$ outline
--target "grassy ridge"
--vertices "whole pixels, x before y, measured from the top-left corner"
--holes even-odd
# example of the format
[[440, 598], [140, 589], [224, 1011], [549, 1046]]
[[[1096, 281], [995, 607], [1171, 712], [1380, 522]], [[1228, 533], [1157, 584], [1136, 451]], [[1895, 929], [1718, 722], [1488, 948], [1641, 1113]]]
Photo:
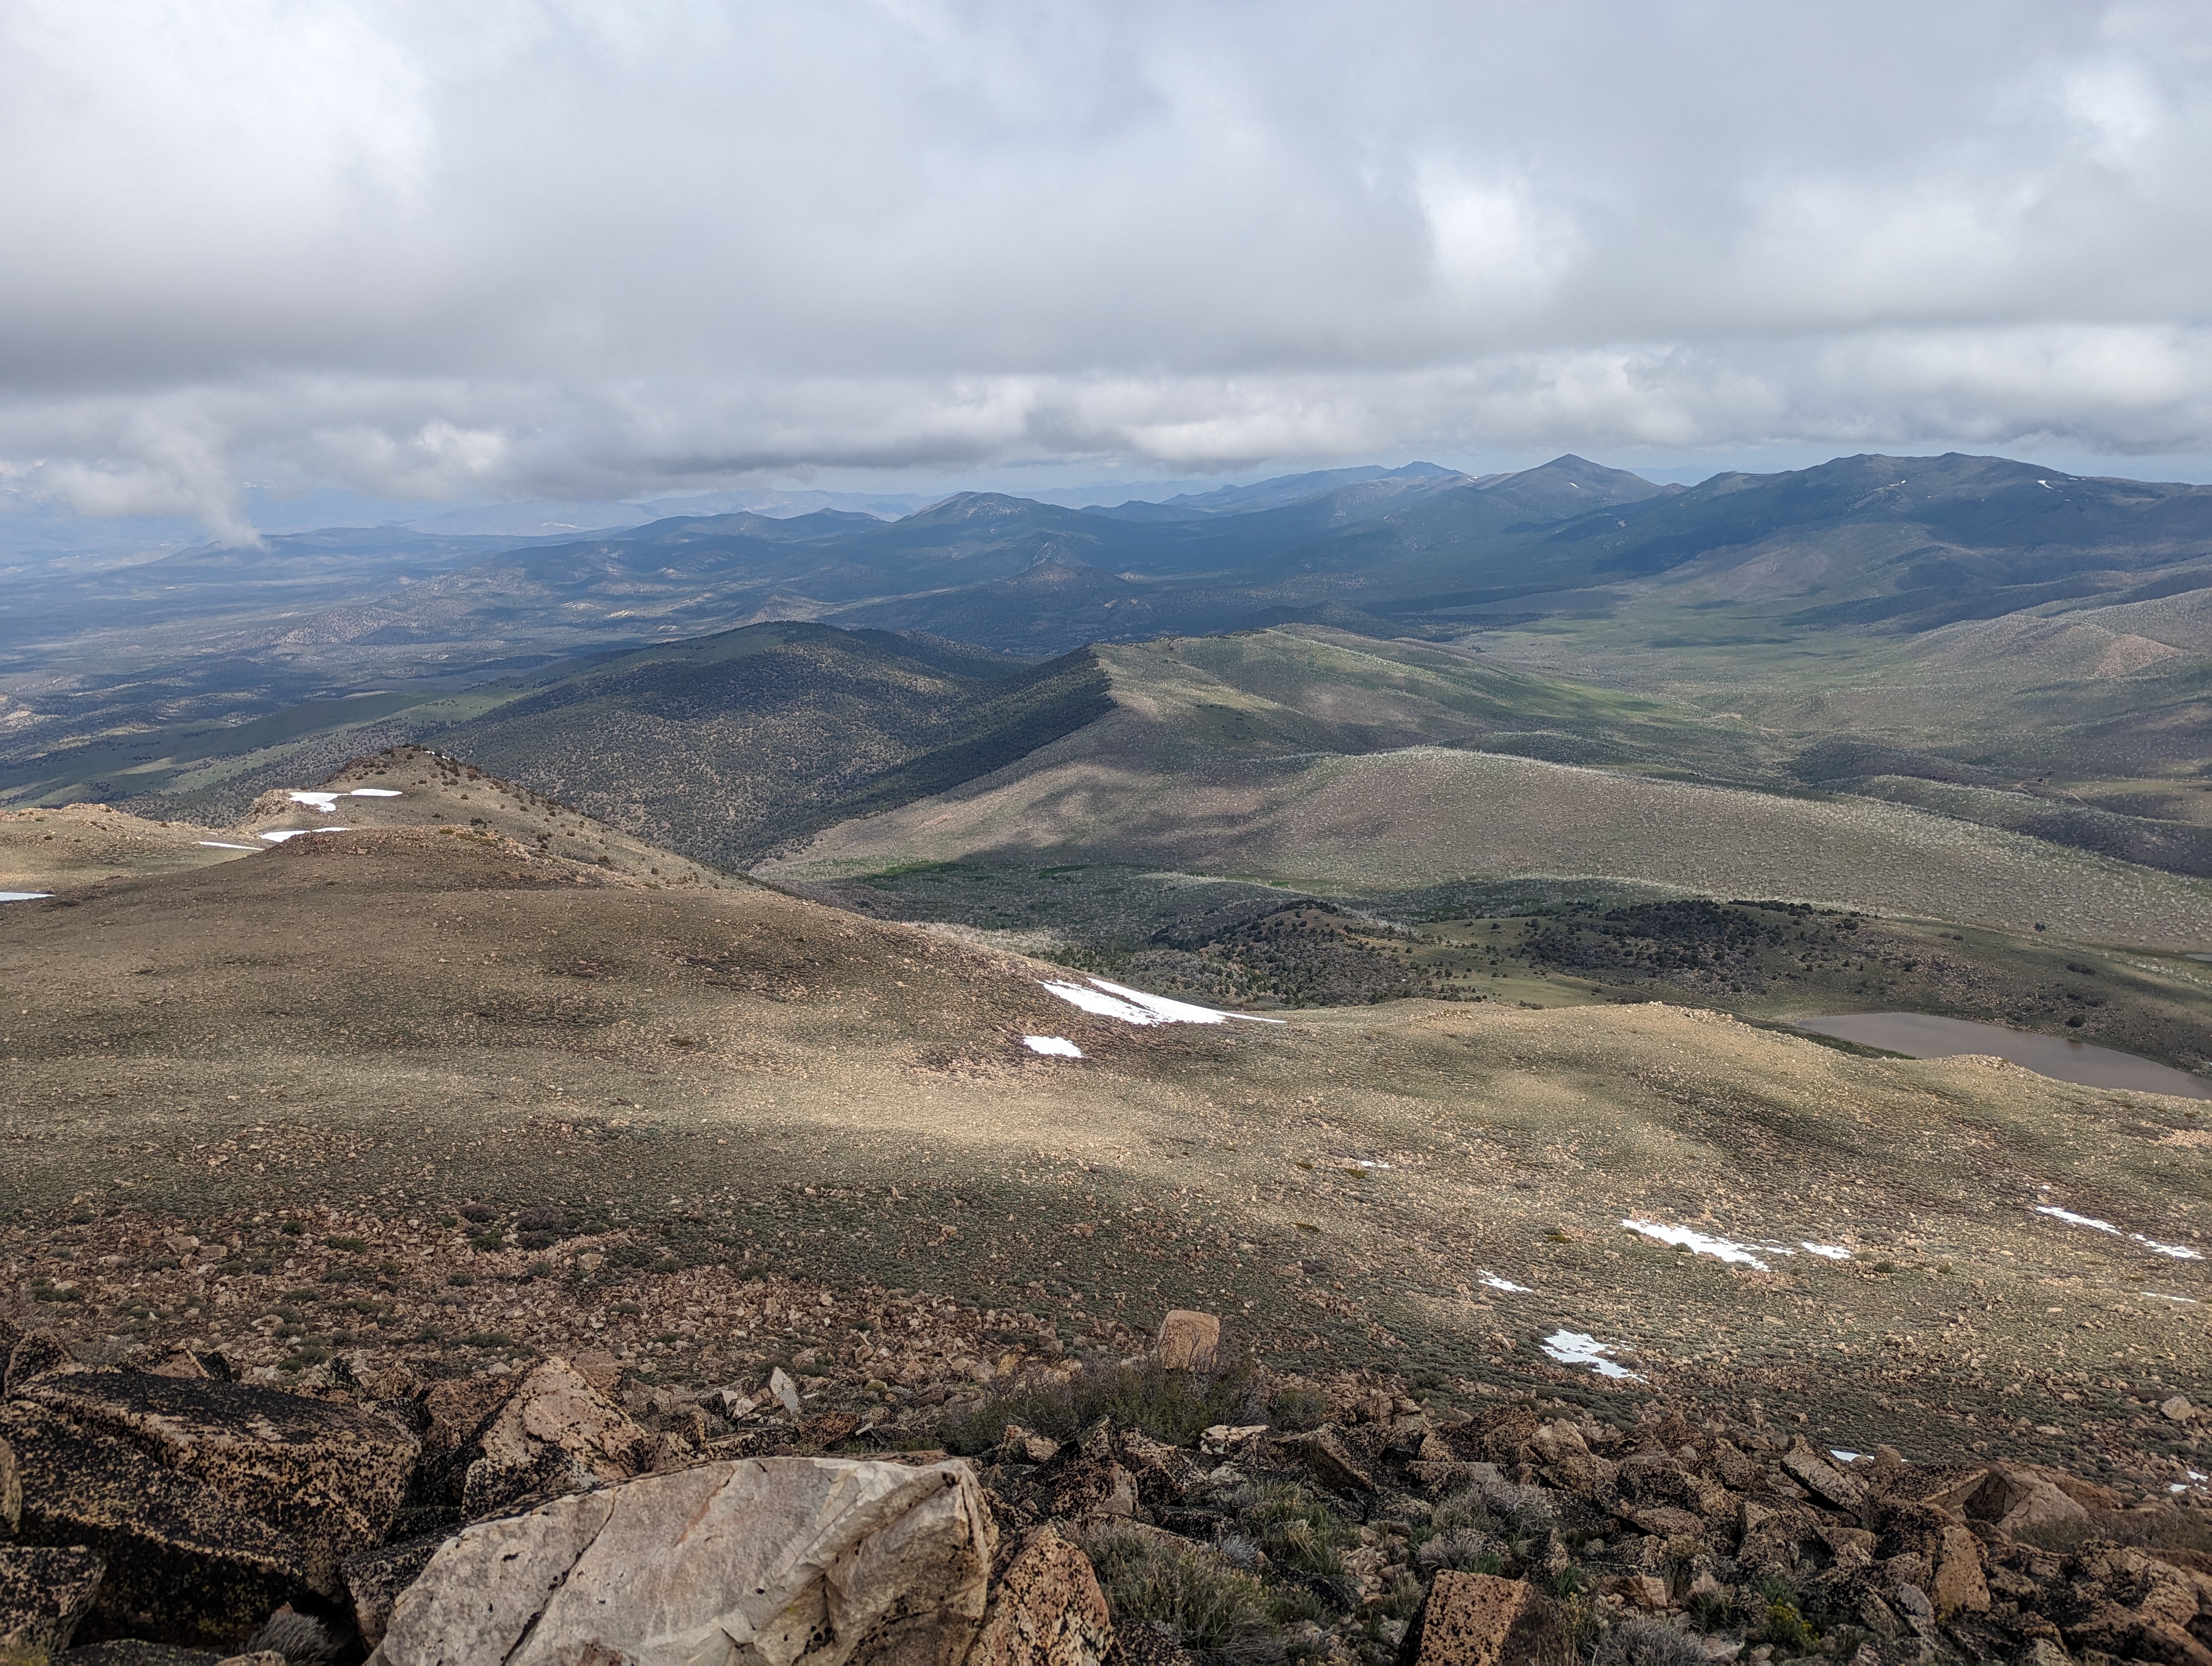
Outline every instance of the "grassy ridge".
[[586, 670], [470, 721], [428, 733], [437, 746], [572, 804], [632, 834], [700, 860], [733, 866], [845, 816], [890, 809], [1003, 766], [1094, 720], [1110, 706], [1103, 670], [1087, 649], [1031, 669], [964, 666], [957, 654], [908, 654], [898, 638], [848, 634], [814, 625], [777, 625], [707, 639], [687, 653], [655, 650]]

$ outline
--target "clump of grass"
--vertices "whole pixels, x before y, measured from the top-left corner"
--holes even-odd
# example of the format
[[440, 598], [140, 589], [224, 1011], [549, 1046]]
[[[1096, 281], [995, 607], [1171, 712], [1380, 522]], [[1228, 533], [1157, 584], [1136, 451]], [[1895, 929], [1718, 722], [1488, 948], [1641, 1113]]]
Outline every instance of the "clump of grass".
[[1416, 1553], [1416, 1560], [1425, 1571], [1448, 1571], [1496, 1574], [1502, 1571], [1503, 1560], [1496, 1542], [1485, 1532], [1468, 1527], [1458, 1527], [1441, 1533], [1422, 1544]]
[[1257, 1486], [1243, 1514], [1253, 1533], [1273, 1562], [1298, 1572], [1334, 1578], [1343, 1572], [1340, 1550], [1352, 1535], [1322, 1501], [1297, 1483], [1273, 1481]]
[[1280, 1388], [1268, 1399], [1267, 1408], [1268, 1420], [1279, 1429], [1294, 1432], [1316, 1428], [1328, 1420], [1329, 1410], [1327, 1396], [1319, 1389], [1308, 1385], [1292, 1383]]
[[1102, 1358], [1089, 1359], [1073, 1379], [994, 1397], [978, 1408], [948, 1418], [942, 1434], [947, 1449], [967, 1456], [980, 1453], [998, 1443], [1007, 1423], [1017, 1423], [1064, 1442], [1104, 1418], [1171, 1444], [1189, 1444], [1207, 1427], [1221, 1423], [1248, 1424], [1261, 1421], [1261, 1377], [1248, 1358], [1240, 1356], [1212, 1373], [1166, 1370], [1150, 1361], [1133, 1366]]
[[1724, 1590], [1698, 1592], [1690, 1598], [1688, 1607], [1692, 1618], [1702, 1629], [1709, 1632], [1720, 1630], [1735, 1623], [1737, 1613], [1735, 1597], [1731, 1592]]
[[1535, 1537], [1549, 1531], [1554, 1520], [1549, 1497], [1543, 1489], [1520, 1486], [1501, 1480], [1483, 1482], [1447, 1496], [1434, 1506], [1431, 1520], [1440, 1534], [1455, 1529], [1472, 1529], [1513, 1538]]
[[1257, 1578], [1227, 1566], [1195, 1546], [1185, 1547], [1155, 1536], [1109, 1527], [1087, 1536], [1084, 1541], [1117, 1627], [1132, 1631], [1148, 1626], [1199, 1657], [1243, 1664], [1279, 1659], [1284, 1654], [1267, 1592]]
[[1631, 1617], [1613, 1626], [1595, 1651], [1593, 1666], [1704, 1666], [1708, 1657], [1703, 1647], [1693, 1639], [1672, 1626], [1643, 1617]]

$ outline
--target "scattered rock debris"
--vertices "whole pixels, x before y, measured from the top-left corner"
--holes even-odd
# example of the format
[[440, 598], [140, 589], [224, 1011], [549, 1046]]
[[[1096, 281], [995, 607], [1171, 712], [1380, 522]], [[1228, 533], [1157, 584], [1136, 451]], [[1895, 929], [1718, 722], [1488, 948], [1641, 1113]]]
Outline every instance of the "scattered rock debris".
[[[2194, 1498], [2141, 1504], [2065, 1471], [2029, 1463], [1926, 1464], [1818, 1448], [1762, 1411], [1653, 1398], [1614, 1417], [1533, 1395], [1470, 1412], [1373, 1370], [1312, 1378], [1271, 1374], [1218, 1315], [1178, 1310], [1147, 1345], [1125, 1334], [1080, 1359], [1040, 1339], [989, 1353], [977, 1316], [938, 1302], [822, 1292], [866, 1319], [820, 1345], [769, 1349], [721, 1382], [692, 1383], [599, 1348], [457, 1375], [428, 1355], [361, 1351], [286, 1372], [204, 1344], [120, 1361], [2, 1320], [8, 1388], [0, 1412], [22, 1479], [19, 1522], [0, 1559], [0, 1659], [216, 1661], [226, 1648], [278, 1661], [621, 1660], [656, 1666], [743, 1645], [781, 1658], [781, 1626], [807, 1614], [822, 1663], [887, 1663], [914, 1647], [964, 1666], [1174, 1666], [1175, 1662], [1449, 1666], [1545, 1661], [2199, 1661], [2212, 1634], [2212, 1520]], [[803, 1529], [845, 1549], [795, 1561], [775, 1548]], [[790, 1303], [796, 1292], [758, 1283], [751, 1299]]]

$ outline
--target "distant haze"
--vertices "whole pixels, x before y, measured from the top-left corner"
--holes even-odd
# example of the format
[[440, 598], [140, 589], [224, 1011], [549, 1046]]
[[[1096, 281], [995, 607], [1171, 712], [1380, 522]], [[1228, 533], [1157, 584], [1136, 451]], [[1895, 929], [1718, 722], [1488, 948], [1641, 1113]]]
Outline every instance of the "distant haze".
[[293, 4], [13, 0], [0, 21], [0, 504], [27, 516], [185, 517], [245, 540], [271, 496], [329, 491], [426, 520], [449, 506], [532, 499], [597, 505], [730, 489], [928, 498], [957, 483], [1194, 482], [1374, 460], [1516, 468], [1568, 448], [1675, 479], [1760, 457], [1797, 465], [1840, 452], [1999, 451], [2109, 473], [2201, 477], [2212, 469], [2212, 58], [2201, 5], [2012, 0], [1800, 9], [1743, 3], [1496, 4], [985, 3]]

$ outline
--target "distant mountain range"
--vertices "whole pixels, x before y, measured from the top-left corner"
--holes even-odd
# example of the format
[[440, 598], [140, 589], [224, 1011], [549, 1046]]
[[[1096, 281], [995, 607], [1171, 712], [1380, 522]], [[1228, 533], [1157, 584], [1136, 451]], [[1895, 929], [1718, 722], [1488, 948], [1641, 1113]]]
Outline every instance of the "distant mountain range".
[[1760, 630], [1914, 631], [2023, 611], [2166, 596], [2212, 582], [2212, 489], [2069, 477], [2001, 459], [1856, 457], [1778, 476], [1723, 475], [1685, 490], [1568, 455], [1528, 471], [1478, 478], [1425, 465], [1328, 471], [1147, 502], [1079, 509], [994, 493], [961, 493], [890, 522], [851, 510], [679, 515], [574, 538], [495, 539], [401, 532], [304, 534], [273, 540], [266, 551], [195, 551], [77, 583], [13, 611], [9, 636], [46, 635], [96, 602], [106, 621], [189, 616], [222, 624], [235, 648], [283, 654], [340, 645], [380, 649], [395, 669], [430, 652], [462, 661], [670, 638], [776, 617], [929, 632], [1004, 651], [1048, 654], [1093, 641], [1300, 621], [1435, 637], [1531, 621], [1687, 608], [1705, 632], [1756, 620]]
[[[786, 750], [807, 745], [809, 702], [842, 702], [837, 733], [881, 731], [857, 775], [808, 766], [722, 830], [678, 837], [690, 849], [747, 852], [808, 824], [834, 803], [842, 814], [879, 775], [939, 791], [945, 768], [919, 762], [945, 746], [978, 745], [969, 763], [1072, 721], [1089, 696], [1058, 691], [1000, 721], [983, 684], [1091, 645], [1275, 627], [1444, 645], [1580, 686], [1658, 696], [1705, 715], [1726, 744], [1672, 761], [1665, 747], [1632, 766], [1885, 799], [2193, 873], [2207, 870], [2195, 773], [2212, 754], [2212, 489], [2061, 474], [2002, 458], [1850, 458], [1774, 475], [1723, 474], [1686, 489], [1567, 455], [1525, 471], [1475, 477], [1422, 463], [1284, 477], [1255, 484], [1077, 508], [998, 493], [963, 492], [895, 520], [837, 508], [668, 516], [584, 538], [329, 531], [270, 539], [263, 550], [196, 550], [132, 567], [19, 585], [0, 621], [0, 804], [57, 796], [228, 800], [314, 737], [412, 738], [454, 723], [496, 768], [544, 784], [555, 729], [635, 739], [670, 678], [715, 688], [733, 760], [770, 721]], [[724, 647], [633, 661], [642, 652], [778, 621], [836, 627], [753, 662]], [[1511, 743], [1578, 759], [1589, 738]], [[580, 760], [558, 791], [598, 792]]]

